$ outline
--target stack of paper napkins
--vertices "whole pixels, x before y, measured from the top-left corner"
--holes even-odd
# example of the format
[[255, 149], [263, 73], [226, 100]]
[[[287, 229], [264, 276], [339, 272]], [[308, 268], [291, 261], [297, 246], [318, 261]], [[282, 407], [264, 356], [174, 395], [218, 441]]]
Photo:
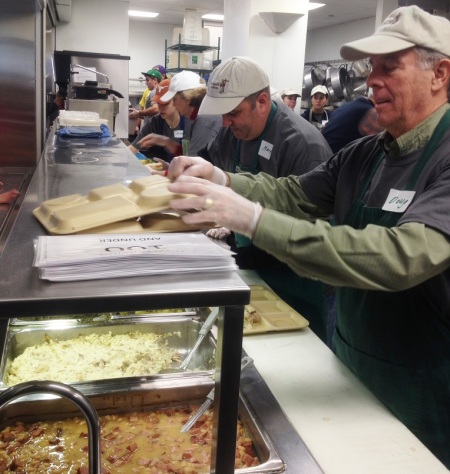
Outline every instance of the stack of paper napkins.
[[40, 278], [53, 281], [65, 281], [84, 280], [146, 275], [232, 271], [237, 268], [231, 251], [215, 243], [203, 234], [199, 233], [160, 233], [138, 234], [100, 234], [57, 236], [40, 236], [35, 243], [35, 255], [33, 266], [38, 268]]

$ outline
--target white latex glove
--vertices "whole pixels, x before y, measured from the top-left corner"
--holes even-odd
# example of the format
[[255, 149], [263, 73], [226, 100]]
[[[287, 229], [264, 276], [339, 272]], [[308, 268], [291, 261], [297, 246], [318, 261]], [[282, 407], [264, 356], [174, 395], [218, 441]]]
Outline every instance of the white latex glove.
[[214, 238], [219, 240], [223, 240], [227, 238], [227, 237], [231, 235], [231, 231], [228, 228], [224, 227], [220, 227], [216, 228], [213, 228], [208, 230], [206, 234], [209, 237]]
[[168, 177], [174, 182], [180, 175], [191, 176], [196, 176], [220, 185], [225, 187], [227, 183], [227, 175], [221, 170], [202, 158], [198, 157], [182, 156], [178, 156], [173, 158], [170, 164], [168, 172]]
[[214, 222], [219, 226], [228, 228], [232, 231], [239, 233], [251, 238], [253, 235], [262, 212], [262, 208], [259, 203], [252, 202], [244, 198], [233, 191], [229, 187], [221, 186], [199, 178], [187, 176], [180, 176], [176, 181], [168, 186], [169, 191], [176, 193], [189, 194], [195, 195], [191, 198], [175, 199], [170, 202], [171, 209], [178, 210], [189, 211], [193, 209], [198, 209], [198, 211], [193, 213], [187, 214], [182, 217], [183, 221], [190, 225]]

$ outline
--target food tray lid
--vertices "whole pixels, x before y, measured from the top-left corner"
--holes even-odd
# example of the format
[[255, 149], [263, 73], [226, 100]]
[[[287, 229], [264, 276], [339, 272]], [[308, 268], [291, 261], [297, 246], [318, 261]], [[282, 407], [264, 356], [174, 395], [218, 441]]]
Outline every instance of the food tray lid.
[[44, 201], [40, 206], [33, 211], [34, 215], [50, 234], [100, 233], [125, 232], [148, 232], [150, 227], [161, 233], [166, 226], [168, 231], [181, 230], [186, 230], [182, 223], [180, 215], [162, 216], [158, 219], [144, 219], [142, 223], [136, 219], [170, 209], [168, 204], [172, 199], [187, 197], [187, 195], [171, 193], [168, 189], [169, 179], [159, 175], [149, 175], [132, 181], [128, 186], [118, 183], [92, 189], [87, 195], [73, 194]]

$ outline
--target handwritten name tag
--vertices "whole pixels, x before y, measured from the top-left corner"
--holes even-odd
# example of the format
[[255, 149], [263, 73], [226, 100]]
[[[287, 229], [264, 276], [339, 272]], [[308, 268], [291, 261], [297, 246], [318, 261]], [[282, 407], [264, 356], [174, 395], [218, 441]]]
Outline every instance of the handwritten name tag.
[[388, 196], [382, 209], [386, 211], [401, 213], [405, 212], [408, 207], [411, 203], [415, 195], [416, 191], [409, 191], [405, 190], [399, 191], [400, 190], [391, 189]]
[[266, 141], [262, 140], [260, 147], [259, 152], [258, 152], [261, 157], [268, 159], [270, 159], [273, 147], [273, 144], [270, 143]]
[[183, 138], [183, 130], [175, 130], [174, 133], [174, 138]]

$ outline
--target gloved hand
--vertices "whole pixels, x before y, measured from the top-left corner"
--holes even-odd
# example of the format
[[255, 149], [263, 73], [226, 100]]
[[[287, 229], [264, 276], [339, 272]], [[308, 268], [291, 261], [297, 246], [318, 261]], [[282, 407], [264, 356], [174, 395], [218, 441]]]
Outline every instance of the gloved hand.
[[220, 169], [204, 159], [199, 157], [181, 156], [177, 156], [171, 161], [168, 172], [168, 177], [173, 181], [182, 175], [199, 177], [220, 185], [226, 186], [227, 182], [227, 175]]
[[171, 208], [175, 210], [186, 210], [198, 209], [198, 212], [190, 213], [182, 217], [183, 221], [188, 224], [198, 224], [214, 222], [219, 226], [228, 228], [232, 231], [239, 233], [251, 238], [253, 235], [262, 212], [262, 208], [259, 203], [254, 203], [242, 197], [227, 187], [218, 185], [199, 178], [188, 176], [180, 176], [176, 182], [172, 183], [168, 186], [168, 190], [175, 193], [190, 194], [195, 196], [191, 198], [175, 199], [170, 202]]
[[224, 227], [216, 227], [218, 228], [213, 228], [208, 230], [206, 234], [209, 237], [214, 238], [219, 240], [223, 240], [227, 238], [227, 237], [231, 235], [231, 231], [228, 228]]

